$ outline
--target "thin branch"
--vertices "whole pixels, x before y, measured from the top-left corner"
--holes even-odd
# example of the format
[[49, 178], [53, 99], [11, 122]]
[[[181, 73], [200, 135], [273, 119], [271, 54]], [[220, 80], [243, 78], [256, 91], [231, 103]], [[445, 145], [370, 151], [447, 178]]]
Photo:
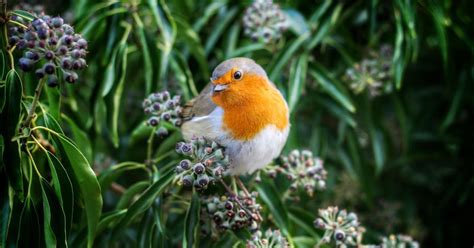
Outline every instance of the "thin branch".
[[31, 107], [26, 118], [22, 124], [22, 129], [29, 126], [34, 116], [35, 112], [39, 99], [41, 95], [42, 89], [44, 85], [45, 80], [43, 79], [41, 79], [38, 84], [35, 90], [35, 92], [34, 99], [33, 99]]

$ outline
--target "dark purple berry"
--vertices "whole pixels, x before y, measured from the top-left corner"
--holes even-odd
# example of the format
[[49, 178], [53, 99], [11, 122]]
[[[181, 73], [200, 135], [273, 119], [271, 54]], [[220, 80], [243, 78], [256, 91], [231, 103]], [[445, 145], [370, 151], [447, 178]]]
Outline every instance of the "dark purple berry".
[[178, 153], [182, 153], [182, 147], [183, 147], [185, 143], [183, 142], [178, 142], [175, 147], [175, 151]]
[[48, 64], [45, 64], [43, 68], [45, 73], [47, 74], [51, 74], [50, 75], [55, 73], [55, 65], [51, 63], [46, 63]]
[[72, 84], [76, 82], [78, 78], [78, 77], [77, 73], [73, 72], [64, 72], [64, 77], [65, 81]]
[[62, 26], [62, 30], [63, 29], [65, 34], [67, 35], [71, 35], [74, 34], [74, 30], [71, 26], [67, 24], [63, 24]]
[[80, 61], [77, 60], [73, 62], [72, 67], [73, 70], [78, 70], [82, 68], [82, 63], [81, 65]]
[[204, 174], [205, 175], [201, 175], [198, 179], [198, 184], [203, 187], [207, 186], [209, 182], [209, 178], [208, 176]]
[[28, 31], [24, 34], [24, 39], [26, 39], [28, 41], [34, 41], [36, 38], [36, 33], [34, 31], [30, 30]]
[[224, 205], [227, 210], [232, 210], [233, 208], [233, 203], [230, 201], [225, 202], [225, 205]]
[[44, 71], [41, 67], [41, 69], [38, 69], [35, 71], [35, 75], [39, 78], [43, 78], [45, 75]]
[[22, 70], [28, 72], [26, 71], [31, 71], [31, 70], [33, 67], [33, 61], [31, 59], [25, 58], [20, 58], [19, 62], [19, 66]]
[[38, 54], [38, 53], [30, 51], [26, 51], [28, 52], [25, 52], [25, 57], [27, 58], [35, 61], [39, 59], [40, 58]]
[[153, 104], [153, 108], [155, 111], [159, 111], [161, 107], [159, 103], [155, 103]]
[[66, 55], [68, 51], [68, 48], [65, 46], [60, 46], [58, 49], [58, 53], [61, 55]]
[[50, 75], [48, 78], [47, 85], [50, 87], [54, 87], [58, 86], [58, 78], [54, 75]]
[[51, 19], [51, 23], [54, 28], [59, 28], [64, 24], [64, 20], [60, 17], [55, 17]]
[[61, 66], [62, 68], [67, 70], [71, 69], [72, 63], [70, 59], [68, 58], [63, 58], [61, 61]]
[[198, 174], [198, 175], [203, 173], [205, 169], [204, 165], [202, 163], [198, 163], [194, 165], [193, 169], [194, 173]]
[[181, 148], [182, 153], [185, 155], [190, 155], [192, 152], [192, 146], [189, 144], [184, 144]]
[[168, 134], [168, 130], [166, 128], [162, 127], [160, 127], [156, 132], [157, 136], [160, 138], [165, 138]]
[[163, 93], [162, 91], [163, 100], [165, 101], [169, 99], [170, 97], [170, 95], [168, 91], [164, 91]]
[[179, 165], [180, 165], [180, 166], [183, 170], [187, 170], [190, 169], [191, 165], [191, 161], [186, 159], [187, 160], [182, 160]]
[[68, 45], [72, 45], [71, 44], [73, 41], [73, 37], [69, 35], [65, 35], [67, 36], [64, 36], [63, 40], [64, 44]]
[[42, 40], [38, 41], [38, 46], [42, 48], [45, 48], [46, 46], [46, 42]]
[[13, 46], [18, 43], [19, 39], [19, 37], [17, 36], [13, 36], [9, 38], [9, 45], [12, 46]]
[[47, 38], [48, 36], [48, 30], [45, 28], [40, 28], [37, 32], [38, 37], [43, 40]]
[[[57, 38], [53, 37], [52, 37], [48, 40], [48, 44], [51, 46], [55, 46], [59, 43], [58, 42]], [[49, 35], [52, 36], [52, 34]]]
[[156, 117], [152, 117], [148, 120], [148, 124], [152, 126], [157, 126], [159, 123], [159, 119]]
[[81, 39], [78, 40], [77, 43], [78, 48], [82, 49], [86, 49], [88, 44], [86, 40], [81, 38]]
[[45, 58], [49, 60], [52, 60], [54, 57], [54, 53], [51, 51], [47, 51], [45, 54]]
[[187, 175], [183, 177], [182, 182], [184, 186], [189, 187], [193, 185], [194, 179], [191, 175]]
[[336, 232], [334, 234], [334, 238], [338, 241], [343, 241], [345, 238], [345, 234], [344, 232], [340, 230], [336, 230]]
[[166, 121], [168, 121], [172, 118], [171, 117], [170, 113], [166, 112], [164, 112], [161, 116], [162, 119]]

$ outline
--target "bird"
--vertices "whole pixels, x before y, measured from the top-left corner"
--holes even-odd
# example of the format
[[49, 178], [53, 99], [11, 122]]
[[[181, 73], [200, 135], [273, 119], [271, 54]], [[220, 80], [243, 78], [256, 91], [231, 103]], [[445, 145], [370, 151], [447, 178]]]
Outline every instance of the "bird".
[[230, 164], [228, 174], [234, 176], [249, 174], [264, 167], [279, 156], [287, 140], [290, 128], [288, 105], [280, 91], [269, 79], [264, 69], [252, 59], [243, 57], [239, 57], [223, 60], [213, 71], [209, 83], [195, 98], [184, 104], [181, 113], [183, 138], [188, 141], [196, 137], [202, 137], [211, 140], [224, 147], [225, 153], [229, 157]]

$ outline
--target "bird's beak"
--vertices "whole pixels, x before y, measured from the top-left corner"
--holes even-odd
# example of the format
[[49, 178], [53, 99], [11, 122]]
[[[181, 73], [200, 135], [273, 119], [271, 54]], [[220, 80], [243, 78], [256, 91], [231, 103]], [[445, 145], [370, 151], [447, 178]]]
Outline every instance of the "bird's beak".
[[214, 92], [212, 93], [216, 93], [221, 92], [228, 88], [229, 87], [228, 84], [214, 84], [213, 87], [212, 91]]

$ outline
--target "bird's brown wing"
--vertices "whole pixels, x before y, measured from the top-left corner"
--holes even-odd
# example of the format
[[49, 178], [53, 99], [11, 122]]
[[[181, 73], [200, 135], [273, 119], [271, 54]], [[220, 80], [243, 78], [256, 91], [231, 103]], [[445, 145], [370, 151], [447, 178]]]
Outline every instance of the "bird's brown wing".
[[204, 116], [208, 115], [217, 107], [214, 102], [212, 102], [211, 98], [211, 94], [212, 86], [210, 82], [201, 92], [198, 96], [188, 102], [184, 105], [182, 110], [181, 115], [184, 121], [190, 120], [194, 117]]

